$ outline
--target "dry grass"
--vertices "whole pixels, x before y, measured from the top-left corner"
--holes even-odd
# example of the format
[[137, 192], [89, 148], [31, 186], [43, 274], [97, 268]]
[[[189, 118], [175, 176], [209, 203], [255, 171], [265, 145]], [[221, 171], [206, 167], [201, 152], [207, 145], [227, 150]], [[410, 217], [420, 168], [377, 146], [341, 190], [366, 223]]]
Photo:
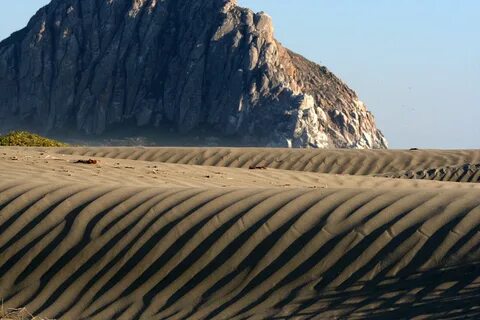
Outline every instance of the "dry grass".
[[46, 318], [36, 317], [34, 316], [25, 308], [16, 309], [12, 308], [5, 308], [2, 301], [0, 308], [0, 320], [50, 320]]

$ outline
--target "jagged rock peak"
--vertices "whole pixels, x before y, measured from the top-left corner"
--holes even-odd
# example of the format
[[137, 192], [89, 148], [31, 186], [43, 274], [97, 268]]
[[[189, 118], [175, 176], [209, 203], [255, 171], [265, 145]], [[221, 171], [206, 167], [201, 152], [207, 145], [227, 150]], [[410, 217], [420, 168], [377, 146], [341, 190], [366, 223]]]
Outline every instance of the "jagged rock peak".
[[159, 133], [167, 127], [183, 135], [229, 137], [236, 137], [243, 145], [305, 147], [387, 148], [386, 140], [376, 127], [373, 117], [351, 89], [326, 69], [288, 50], [275, 40], [272, 19], [267, 15], [239, 7], [235, 0], [53, 0], [50, 4], [39, 10], [26, 27], [0, 43], [0, 120], [5, 127], [34, 126], [48, 132], [74, 129], [87, 134], [102, 134], [117, 126], [157, 128]]

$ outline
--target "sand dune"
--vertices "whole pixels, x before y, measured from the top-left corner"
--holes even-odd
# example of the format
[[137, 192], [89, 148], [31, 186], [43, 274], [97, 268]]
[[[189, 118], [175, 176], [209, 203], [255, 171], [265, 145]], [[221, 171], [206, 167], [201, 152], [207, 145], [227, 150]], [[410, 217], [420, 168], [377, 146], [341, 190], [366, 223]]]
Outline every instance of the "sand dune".
[[55, 151], [63, 154], [149, 161], [181, 164], [245, 168], [253, 166], [264, 166], [270, 168], [325, 173], [361, 175], [392, 173], [409, 170], [418, 170], [448, 166], [456, 166], [480, 163], [480, 150], [454, 150], [450, 151], [432, 150], [393, 151], [389, 150], [334, 150], [278, 149], [242, 148], [110, 148], [100, 147], [102, 148], [60, 148]]
[[[164, 149], [119, 149], [121, 154], [106, 151], [78, 149], [46, 150], [5, 147], [0, 154], [0, 296], [8, 307], [26, 307], [31, 313], [58, 319], [424, 319], [480, 318], [480, 191], [475, 183], [398, 179], [384, 177], [340, 175], [303, 171], [292, 159], [288, 168], [248, 169], [259, 165], [258, 158], [236, 165], [203, 161], [203, 166], [191, 164], [193, 158], [182, 153], [169, 159], [140, 154]], [[478, 153], [472, 151], [432, 152], [432, 159], [424, 152], [346, 152], [338, 170], [349, 173], [374, 174], [394, 168], [397, 172], [410, 168], [452, 166], [475, 162]], [[378, 167], [363, 168], [353, 154], [376, 157]], [[97, 164], [87, 165], [74, 162], [94, 156]], [[399, 157], [411, 157], [410, 162], [401, 166]], [[384, 154], [393, 164], [388, 166], [379, 154]], [[346, 158], [358, 168], [349, 170]], [[271, 155], [261, 153], [264, 159], [272, 159]]]
[[480, 164], [465, 164], [460, 166], [451, 166], [436, 168], [425, 169], [416, 171], [408, 170], [410, 171], [401, 171], [396, 173], [392, 173], [383, 175], [384, 177], [409, 179], [432, 180], [440, 181], [461, 182], [476, 183], [480, 182]]
[[480, 188], [480, 184], [460, 183], [443, 183], [418, 179], [412, 181], [379, 177], [356, 176], [333, 174], [328, 174], [277, 169], [258, 169], [232, 168], [179, 164], [147, 161], [104, 158], [90, 156], [99, 162], [95, 165], [85, 165], [74, 163], [79, 160], [87, 160], [91, 157], [59, 154], [51, 151], [47, 152], [28, 149], [4, 148], [0, 158], [0, 164], [3, 170], [1, 175], [3, 180], [24, 180], [42, 182], [64, 182], [100, 184], [117, 184], [135, 186], [180, 187], [270, 187], [332, 188], [473, 188]]

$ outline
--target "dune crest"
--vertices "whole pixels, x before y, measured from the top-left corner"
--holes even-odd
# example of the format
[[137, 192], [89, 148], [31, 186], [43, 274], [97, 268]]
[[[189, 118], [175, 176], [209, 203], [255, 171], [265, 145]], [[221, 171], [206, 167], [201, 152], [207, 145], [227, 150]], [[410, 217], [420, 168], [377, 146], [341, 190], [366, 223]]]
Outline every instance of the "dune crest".
[[316, 149], [308, 150], [302, 149], [258, 148], [148, 148], [84, 147], [86, 148], [62, 148], [56, 149], [56, 153], [62, 154], [103, 157], [117, 159], [127, 159], [169, 163], [240, 168], [246, 168], [260, 166], [277, 169], [335, 174], [365, 175], [382, 174], [393, 174], [397, 172], [411, 170], [424, 170], [432, 168], [450, 166], [461, 166], [480, 163], [480, 150], [417, 150], [413, 151], [401, 150], [340, 150], [332, 149], [326, 150]]

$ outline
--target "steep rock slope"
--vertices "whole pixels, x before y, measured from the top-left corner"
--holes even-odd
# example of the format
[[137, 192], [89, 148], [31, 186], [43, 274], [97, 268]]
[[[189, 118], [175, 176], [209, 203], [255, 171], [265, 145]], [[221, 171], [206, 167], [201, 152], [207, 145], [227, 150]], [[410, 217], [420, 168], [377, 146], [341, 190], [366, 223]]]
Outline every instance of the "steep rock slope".
[[373, 117], [351, 89], [327, 70], [284, 48], [274, 39], [272, 21], [268, 15], [239, 7], [234, 0], [53, 0], [50, 4], [39, 10], [26, 27], [0, 43], [0, 124], [11, 127], [28, 126], [47, 131], [73, 130], [94, 135], [102, 134], [117, 126], [167, 129], [184, 134], [237, 138], [245, 145], [304, 147], [387, 148], [386, 140], [376, 127]]

